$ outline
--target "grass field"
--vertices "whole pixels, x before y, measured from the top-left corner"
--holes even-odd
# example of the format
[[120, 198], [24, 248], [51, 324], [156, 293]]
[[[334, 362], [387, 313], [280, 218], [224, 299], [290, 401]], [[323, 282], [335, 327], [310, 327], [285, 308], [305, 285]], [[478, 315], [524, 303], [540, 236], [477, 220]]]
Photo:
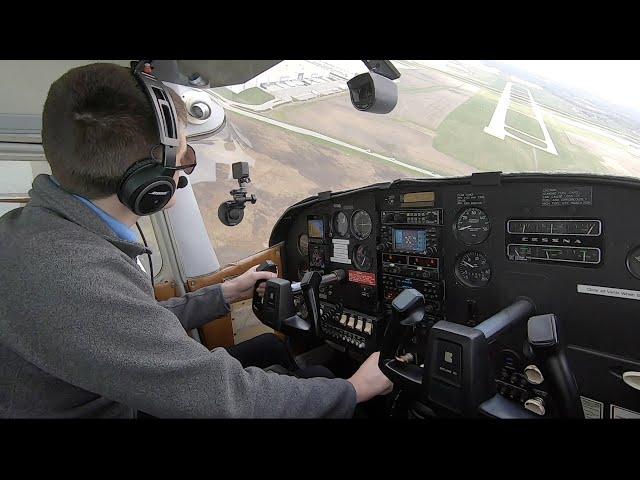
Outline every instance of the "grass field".
[[498, 96], [491, 92], [483, 92], [474, 96], [455, 110], [443, 121], [438, 129], [433, 145], [439, 151], [484, 171], [522, 172], [529, 171], [578, 172], [608, 173], [608, 169], [603, 165], [601, 158], [570, 142], [563, 130], [550, 114], [545, 117], [545, 122], [558, 152], [557, 156], [541, 151], [508, 137], [504, 141], [484, 133], [483, 128], [488, 125], [498, 101]]
[[225, 98], [235, 102], [253, 105], [260, 105], [275, 98], [274, 96], [256, 87], [252, 87], [237, 94], [225, 87], [213, 89], [213, 90]]
[[537, 120], [516, 110], [509, 109], [507, 112], [506, 121], [506, 125], [521, 131], [530, 136], [541, 139], [545, 138]]

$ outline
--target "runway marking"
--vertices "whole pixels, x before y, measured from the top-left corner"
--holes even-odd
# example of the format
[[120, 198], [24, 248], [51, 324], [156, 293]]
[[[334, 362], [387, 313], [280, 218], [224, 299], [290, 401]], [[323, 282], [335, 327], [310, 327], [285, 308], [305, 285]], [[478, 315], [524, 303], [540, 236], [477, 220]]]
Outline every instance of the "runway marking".
[[[506, 116], [512, 101], [512, 94], [513, 82], [507, 82], [488, 126], [484, 128], [484, 132], [497, 138], [504, 140], [507, 136], [526, 144], [534, 148], [542, 150], [554, 155], [559, 155], [549, 133], [543, 118], [541, 110], [533, 98], [529, 89], [521, 85], [517, 85], [517, 88], [526, 91], [535, 120], [539, 123], [544, 139], [540, 139], [517, 129], [506, 124]], [[546, 147], [534, 144], [527, 140], [506, 130], [505, 127], [545, 143]]]

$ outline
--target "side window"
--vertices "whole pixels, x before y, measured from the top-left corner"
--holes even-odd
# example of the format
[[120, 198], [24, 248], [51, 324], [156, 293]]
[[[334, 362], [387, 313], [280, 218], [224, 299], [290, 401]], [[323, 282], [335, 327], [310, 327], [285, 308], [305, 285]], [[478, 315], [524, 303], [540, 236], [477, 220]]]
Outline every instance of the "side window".
[[[46, 161], [10, 161], [4, 160], [0, 162], [0, 216], [16, 208], [23, 206], [26, 200], [34, 178], [39, 174], [44, 173], [49, 174], [51, 173], [49, 165]], [[11, 201], [15, 198], [15, 202]]]
[[18, 203], [6, 201], [4, 201], [5, 196], [4, 198], [1, 193], [0, 196], [0, 217], [11, 210], [20, 207], [24, 205], [23, 203]]
[[2, 173], [0, 176], [0, 195], [26, 195], [30, 189], [34, 178], [41, 173], [52, 174], [49, 165], [46, 161], [17, 161], [5, 160], [0, 162], [0, 169]]

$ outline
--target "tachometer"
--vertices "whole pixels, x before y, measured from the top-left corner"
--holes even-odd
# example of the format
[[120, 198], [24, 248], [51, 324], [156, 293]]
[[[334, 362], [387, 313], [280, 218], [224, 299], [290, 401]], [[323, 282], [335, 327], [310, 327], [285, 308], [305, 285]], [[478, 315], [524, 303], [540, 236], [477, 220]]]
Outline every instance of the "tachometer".
[[357, 210], [352, 216], [351, 221], [351, 225], [353, 233], [358, 239], [363, 240], [369, 237], [371, 233], [372, 229], [372, 221], [370, 215], [366, 211], [362, 210]]
[[484, 211], [479, 208], [473, 207], [466, 209], [460, 213], [454, 227], [458, 239], [468, 245], [472, 245], [479, 244], [485, 241], [490, 232], [490, 222], [488, 217]]
[[343, 237], [346, 236], [349, 230], [349, 220], [347, 216], [344, 212], [340, 211], [334, 216], [333, 223], [334, 230], [338, 235]]
[[307, 234], [305, 233], [304, 233], [299, 236], [298, 241], [298, 249], [301, 254], [306, 257], [308, 254], [308, 249], [309, 239]]
[[489, 283], [491, 276], [491, 269], [486, 255], [482, 253], [474, 251], [468, 251], [458, 258], [455, 265], [455, 275], [458, 280], [465, 285], [471, 287], [484, 287]]

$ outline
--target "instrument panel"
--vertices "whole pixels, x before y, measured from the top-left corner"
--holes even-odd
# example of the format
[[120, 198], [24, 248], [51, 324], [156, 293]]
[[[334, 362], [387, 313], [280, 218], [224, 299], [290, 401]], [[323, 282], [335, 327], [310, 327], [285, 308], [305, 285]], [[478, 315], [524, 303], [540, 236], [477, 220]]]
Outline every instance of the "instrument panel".
[[[612, 177], [537, 174], [519, 175], [479, 174], [464, 178], [399, 181], [311, 198], [288, 209], [273, 229], [270, 244], [285, 242], [285, 276], [296, 281], [309, 268], [327, 272], [340, 268], [346, 270], [348, 281], [322, 290], [321, 299], [332, 313], [325, 330], [333, 332], [329, 340], [364, 354], [374, 351], [389, 315], [392, 300], [405, 288], [415, 288], [425, 296], [427, 322], [445, 320], [473, 327], [522, 295], [535, 302], [537, 314], [554, 313], [562, 322], [576, 363], [573, 370], [583, 393], [599, 398], [633, 394], [622, 381], [603, 382], [616, 362], [610, 358], [620, 358], [640, 368], [640, 313], [640, 222], [634, 221], [640, 200], [640, 181]], [[526, 362], [522, 347], [526, 334], [526, 325], [497, 345], [496, 359], [510, 358], [513, 365]], [[498, 360], [497, 371], [510, 370]], [[612, 392], [603, 392], [604, 382]]]

